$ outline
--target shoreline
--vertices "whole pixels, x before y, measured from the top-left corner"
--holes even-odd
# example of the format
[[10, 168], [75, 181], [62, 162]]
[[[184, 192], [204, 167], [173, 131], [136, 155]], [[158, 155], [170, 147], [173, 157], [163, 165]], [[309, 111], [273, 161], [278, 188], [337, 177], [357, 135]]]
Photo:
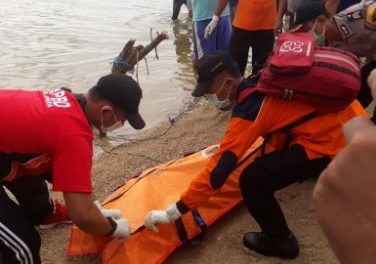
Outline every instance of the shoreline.
[[[98, 199], [102, 200], [111, 193], [127, 179], [146, 169], [171, 160], [180, 158], [189, 153], [195, 152], [217, 142], [223, 137], [231, 112], [224, 112], [206, 104], [198, 101], [176, 119], [172, 126], [168, 121], [147, 130], [122, 144], [115, 146], [109, 151], [102, 153], [93, 161], [92, 180], [94, 191]], [[311, 194], [315, 181], [310, 181], [302, 184], [295, 184], [279, 192], [277, 196], [286, 215], [287, 220], [299, 240], [301, 247], [301, 255], [296, 260], [290, 261], [265, 257], [244, 249], [242, 242], [242, 234], [250, 230], [258, 230], [257, 226], [244, 207], [240, 205], [209, 229], [203, 243], [198, 246], [182, 248], [173, 253], [166, 263], [201, 263], [205, 264], [216, 263], [220, 264], [231, 263], [258, 263], [263, 264], [276, 263], [325, 263], [334, 264], [338, 263], [329, 247], [326, 239], [317, 223], [311, 198]], [[99, 256], [77, 257], [67, 257], [66, 253], [70, 226], [60, 226], [47, 230], [41, 231], [42, 243], [41, 255], [43, 263], [73, 263], [78, 264], [101, 263]]]

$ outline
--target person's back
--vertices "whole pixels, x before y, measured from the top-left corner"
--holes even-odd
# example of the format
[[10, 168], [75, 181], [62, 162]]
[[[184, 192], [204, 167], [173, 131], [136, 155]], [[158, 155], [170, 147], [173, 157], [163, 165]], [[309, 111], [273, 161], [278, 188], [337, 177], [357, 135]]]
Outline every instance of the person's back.
[[236, 60], [239, 65], [240, 70], [243, 75], [245, 72], [248, 60], [249, 49], [252, 48], [252, 74], [256, 74], [262, 67], [265, 61], [267, 54], [272, 51], [274, 40], [274, 28], [277, 17], [277, 8], [275, 0], [239, 0], [236, 13], [233, 22], [233, 32], [230, 43], [230, 53]]
[[[123, 238], [129, 235], [130, 229], [128, 221], [118, 212], [109, 212], [102, 208], [92, 192], [91, 178], [92, 158], [92, 126], [103, 132], [111, 131], [122, 126], [126, 121], [137, 129], [143, 128], [145, 124], [138, 110], [143, 91], [134, 80], [128, 76], [117, 74], [110, 74], [99, 79], [95, 85], [84, 94], [74, 94], [65, 88], [49, 91], [0, 90], [0, 121], [4, 127], [0, 132], [0, 212], [0, 233], [4, 232], [10, 236], [0, 236], [0, 254], [4, 263], [18, 263], [22, 255], [28, 263], [40, 263], [39, 249], [41, 244], [40, 237], [34, 226], [49, 225], [70, 220], [82, 229], [93, 234], [106, 235]], [[52, 190], [62, 192], [66, 206], [52, 201], [46, 181], [52, 183]], [[13, 194], [18, 203], [9, 198], [5, 188]], [[12, 245], [22, 244], [22, 247], [13, 248]]]
[[277, 7], [275, 0], [239, 0], [238, 2], [237, 11], [234, 18], [233, 23], [234, 26], [241, 29], [250, 31], [263, 30], [269, 30], [273, 29], [276, 22]]
[[58, 142], [64, 137], [77, 136], [81, 137], [90, 143], [92, 139], [92, 132], [85, 117], [82, 109], [72, 93], [62, 90], [57, 90], [48, 92], [34, 91], [10, 90], [0, 90], [0, 122], [7, 125], [0, 131], [0, 151], [8, 153], [22, 153], [45, 154], [53, 155], [55, 151], [59, 146]]

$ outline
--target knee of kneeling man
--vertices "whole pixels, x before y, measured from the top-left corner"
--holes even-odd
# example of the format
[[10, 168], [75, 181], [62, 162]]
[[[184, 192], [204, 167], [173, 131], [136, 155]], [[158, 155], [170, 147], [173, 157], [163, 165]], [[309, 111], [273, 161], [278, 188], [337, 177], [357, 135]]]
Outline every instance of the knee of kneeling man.
[[247, 187], [251, 188], [259, 188], [266, 185], [268, 183], [265, 176], [263, 172], [256, 167], [252, 167], [245, 169], [241, 175], [239, 181], [240, 186], [243, 187], [249, 186]]

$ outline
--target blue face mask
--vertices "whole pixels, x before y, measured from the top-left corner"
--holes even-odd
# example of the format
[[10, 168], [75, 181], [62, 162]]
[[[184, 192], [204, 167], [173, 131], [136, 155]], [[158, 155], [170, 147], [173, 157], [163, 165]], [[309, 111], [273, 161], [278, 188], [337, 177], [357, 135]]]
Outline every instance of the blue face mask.
[[319, 21], [316, 19], [314, 24], [311, 30], [308, 31], [308, 33], [309, 33], [315, 37], [316, 41], [318, 46], [324, 46], [325, 44], [325, 39], [326, 41], [325, 34], [325, 25], [323, 28], [323, 32], [321, 34], [317, 34], [315, 30], [317, 25], [317, 21]]
[[232, 104], [230, 100], [228, 98], [222, 101], [220, 100], [216, 94], [206, 94], [205, 97], [209, 103], [215, 106], [220, 109], [224, 109], [231, 105]]
[[[232, 104], [231, 100], [228, 98], [224, 99], [226, 100], [220, 100], [217, 95], [218, 94], [205, 94], [204, 96], [210, 104], [211, 104], [222, 110], [227, 108], [228, 107]], [[224, 87], [225, 84], [223, 84], [223, 85], [219, 91], [220, 93]]]

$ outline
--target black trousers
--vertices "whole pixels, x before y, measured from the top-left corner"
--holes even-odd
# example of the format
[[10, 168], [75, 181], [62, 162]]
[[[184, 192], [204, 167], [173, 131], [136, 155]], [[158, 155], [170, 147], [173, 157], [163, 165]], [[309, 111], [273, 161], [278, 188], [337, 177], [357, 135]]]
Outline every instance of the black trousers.
[[[53, 204], [51, 200], [45, 179], [46, 177], [25, 176], [8, 183], [0, 184], [0, 258], [4, 264], [17, 263], [41, 263], [39, 252], [41, 243], [39, 234], [34, 226], [40, 224], [52, 214], [53, 210]], [[18, 204], [11, 200], [5, 191], [4, 186], [11, 191], [17, 200]]]
[[263, 67], [267, 57], [268, 53], [272, 52], [274, 43], [274, 30], [269, 30], [249, 31], [233, 27], [233, 31], [230, 42], [230, 53], [237, 62], [240, 70], [242, 74], [244, 74], [246, 67], [248, 59], [249, 48], [252, 48], [252, 74], [257, 74], [258, 71]]
[[176, 20], [178, 18], [181, 8], [181, 7], [184, 3], [186, 6], [186, 0], [173, 0], [173, 9], [172, 20]]
[[243, 171], [240, 177], [240, 186], [245, 203], [250, 213], [259, 225], [262, 231], [274, 235], [284, 235], [289, 233], [290, 231], [282, 211], [277, 201], [274, 196], [274, 192], [294, 183], [301, 182], [310, 178], [317, 178], [330, 162], [330, 158], [322, 158], [309, 160], [303, 147], [295, 144], [294, 146], [267, 154], [258, 158]]

